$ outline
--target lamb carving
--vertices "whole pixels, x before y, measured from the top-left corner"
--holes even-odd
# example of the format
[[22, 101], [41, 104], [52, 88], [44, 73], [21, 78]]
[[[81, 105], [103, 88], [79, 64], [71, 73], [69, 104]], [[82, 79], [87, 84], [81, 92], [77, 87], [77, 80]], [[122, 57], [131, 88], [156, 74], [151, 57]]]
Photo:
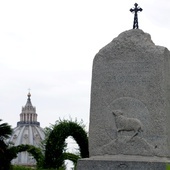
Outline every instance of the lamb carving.
[[142, 126], [143, 128], [143, 126], [139, 119], [133, 118], [128, 118], [124, 116], [123, 115], [122, 111], [118, 110], [116, 110], [112, 112], [115, 118], [115, 122], [116, 126], [118, 132], [125, 131], [134, 131], [134, 136], [133, 134], [132, 138], [138, 135], [138, 133], [143, 131]]

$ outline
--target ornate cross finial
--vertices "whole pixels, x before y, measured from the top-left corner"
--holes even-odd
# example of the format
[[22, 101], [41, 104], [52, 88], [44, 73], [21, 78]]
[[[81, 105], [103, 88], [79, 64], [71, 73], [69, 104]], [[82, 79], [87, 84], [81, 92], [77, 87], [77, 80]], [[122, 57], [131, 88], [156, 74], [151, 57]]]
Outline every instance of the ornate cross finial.
[[31, 89], [29, 87], [28, 89], [28, 93], [30, 93]]
[[143, 9], [137, 6], [139, 5], [136, 3], [133, 5], [136, 6], [132, 9], [131, 7], [130, 12], [134, 12], [134, 18], [133, 29], [138, 29], [139, 25], [138, 27], [138, 15], [137, 14], [140, 10], [140, 13]]
[[31, 89], [29, 87], [28, 91], [28, 95], [27, 95], [29, 99], [31, 96], [30, 91]]

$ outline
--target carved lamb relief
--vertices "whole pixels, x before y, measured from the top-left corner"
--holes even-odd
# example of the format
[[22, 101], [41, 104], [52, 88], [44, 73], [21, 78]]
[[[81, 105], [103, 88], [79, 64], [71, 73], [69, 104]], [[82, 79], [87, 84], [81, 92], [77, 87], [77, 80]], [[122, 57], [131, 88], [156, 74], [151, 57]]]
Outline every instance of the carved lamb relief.
[[140, 120], [135, 118], [129, 118], [124, 116], [122, 112], [123, 111], [117, 110], [116, 110], [112, 112], [115, 118], [115, 122], [116, 126], [118, 132], [125, 131], [134, 131], [134, 135], [131, 137], [137, 136], [139, 132], [142, 132], [143, 130], [142, 128], [143, 126]]

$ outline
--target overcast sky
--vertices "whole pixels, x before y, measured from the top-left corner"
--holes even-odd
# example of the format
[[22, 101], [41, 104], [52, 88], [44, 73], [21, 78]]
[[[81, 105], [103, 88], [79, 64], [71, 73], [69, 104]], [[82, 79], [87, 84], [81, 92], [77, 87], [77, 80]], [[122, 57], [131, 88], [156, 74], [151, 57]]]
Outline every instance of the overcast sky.
[[134, 15], [129, 11], [136, 1], [143, 10], [139, 15], [139, 28], [150, 34], [152, 39], [156, 45], [165, 46], [170, 49], [170, 0], [75, 0], [28, 0], [6, 0], [4, 1], [0, 0], [0, 81], [0, 118], [14, 127], [20, 119], [21, 108], [26, 104], [28, 91], [29, 87], [31, 90], [31, 99], [32, 103], [36, 108], [38, 116], [38, 120], [43, 128], [50, 125], [60, 118], [62, 119], [77, 118], [78, 121], [83, 120], [84, 124], [88, 127], [90, 110], [90, 96], [92, 64], [94, 56], [100, 49], [111, 41], [122, 32], [132, 28]]

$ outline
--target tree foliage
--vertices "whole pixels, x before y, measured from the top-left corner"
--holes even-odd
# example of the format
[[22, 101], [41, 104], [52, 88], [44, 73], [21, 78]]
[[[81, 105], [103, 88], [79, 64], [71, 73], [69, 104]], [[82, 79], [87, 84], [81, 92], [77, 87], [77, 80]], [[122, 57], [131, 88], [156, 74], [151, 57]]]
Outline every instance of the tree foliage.
[[[0, 139], [1, 141], [6, 139], [12, 134], [12, 130], [11, 126], [6, 123], [1, 123], [3, 124], [0, 124]], [[0, 123], [2, 121], [2, 119], [0, 119]]]
[[[12, 129], [11, 126], [6, 123], [2, 123], [4, 124], [0, 124], [0, 168], [1, 170], [5, 170], [10, 169], [10, 164], [11, 160], [15, 158], [19, 152], [27, 151], [28, 152], [32, 155], [37, 162], [37, 165], [40, 166], [41, 166], [44, 159], [44, 157], [40, 149], [35, 147], [36, 146], [28, 145], [22, 145], [14, 146], [10, 147], [7, 143], [4, 142], [6, 138], [7, 139], [12, 133]], [[0, 121], [2, 121], [1, 118]]]
[[73, 162], [74, 164], [75, 165], [76, 165], [78, 160], [80, 157], [80, 156], [70, 153], [65, 152], [64, 154], [63, 152], [64, 160], [69, 160]]
[[[1, 170], [5, 170], [10, 169], [10, 164], [11, 160], [15, 158], [19, 152], [27, 151], [28, 152], [32, 155], [37, 162], [37, 167], [48, 168], [61, 169], [65, 169], [64, 166], [64, 160], [71, 160], [76, 166], [77, 161], [80, 157], [85, 158], [85, 157], [89, 157], [88, 144], [88, 139], [86, 131], [85, 132], [84, 127], [81, 122], [79, 123], [76, 121], [69, 120], [71, 121], [63, 120], [64, 121], [59, 120], [51, 128], [46, 128], [46, 138], [43, 143], [45, 150], [36, 147], [31, 145], [25, 145], [11, 146], [5, 143], [4, 139], [8, 138], [12, 133], [12, 130], [10, 126], [6, 123], [0, 124], [0, 168]], [[72, 136], [79, 146], [80, 154], [80, 156], [72, 153], [68, 153], [64, 150], [66, 150], [66, 145], [65, 141], [68, 136]]]
[[24, 144], [20, 145], [11, 147], [11, 149], [14, 149], [16, 154], [18, 154], [20, 152], [26, 151], [32, 155], [37, 162], [37, 166], [40, 167], [42, 166], [44, 160], [44, 156], [40, 148], [38, 148], [32, 145], [27, 145], [27, 144], [25, 145]]
[[[2, 123], [1, 125], [0, 123], [0, 164], [1, 170], [5, 170], [9, 169], [10, 166], [11, 152], [8, 148], [8, 145], [4, 142], [6, 138], [7, 139], [12, 133], [12, 129], [11, 126], [6, 123]], [[2, 121], [1, 118], [0, 121]]]
[[89, 157], [88, 144], [88, 139], [86, 131], [84, 129], [80, 123], [74, 122], [70, 120], [70, 121], [65, 120], [63, 121], [59, 120], [56, 124], [53, 128], [53, 129], [50, 133], [46, 144], [45, 155], [45, 168], [58, 168], [64, 164], [64, 160], [66, 159], [66, 155], [67, 155], [67, 160], [69, 157], [69, 155], [65, 154], [64, 153], [65, 148], [66, 144], [65, 143], [65, 139], [70, 136], [72, 136], [79, 146], [80, 152], [80, 156], [83, 158]]

